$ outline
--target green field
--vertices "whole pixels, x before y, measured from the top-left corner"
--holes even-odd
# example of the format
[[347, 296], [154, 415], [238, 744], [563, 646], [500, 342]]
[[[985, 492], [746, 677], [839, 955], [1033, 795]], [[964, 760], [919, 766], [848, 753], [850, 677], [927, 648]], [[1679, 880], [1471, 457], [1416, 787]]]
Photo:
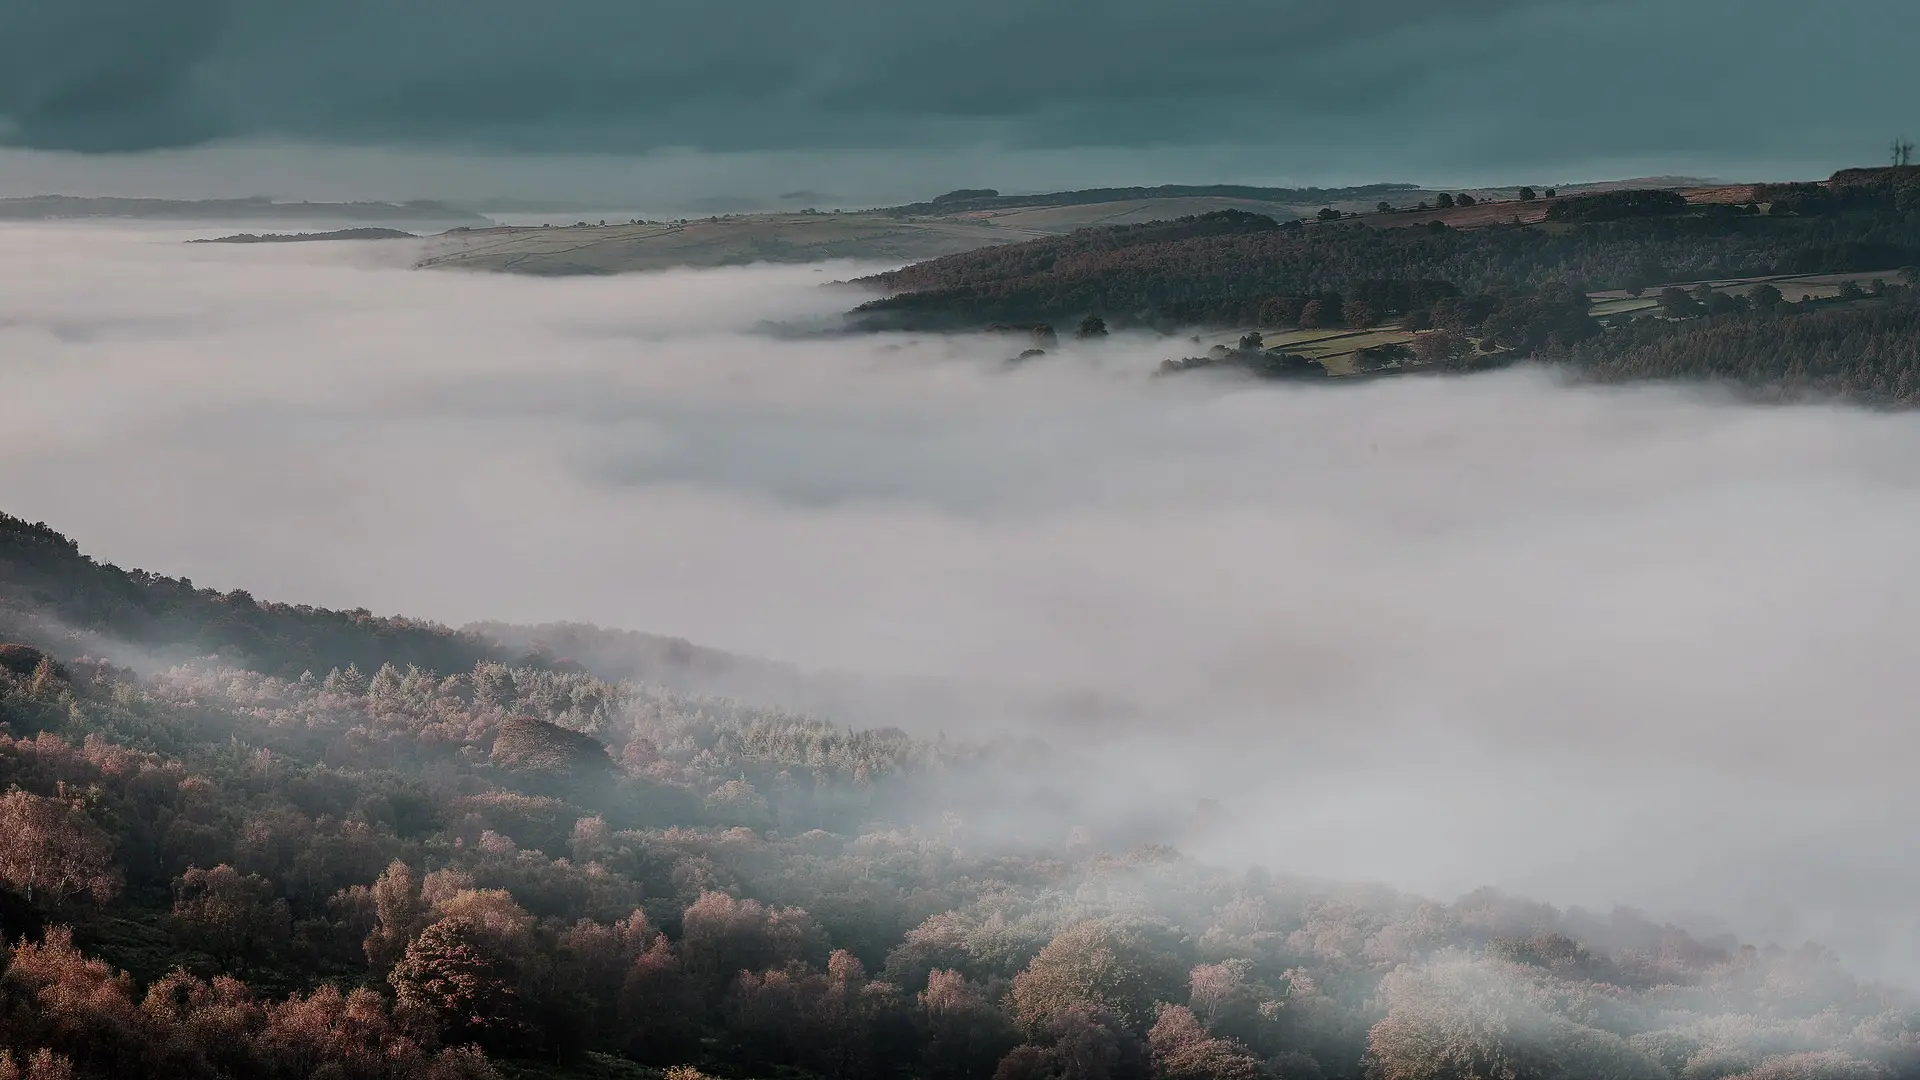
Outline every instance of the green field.
[[[1890, 270], [1853, 273], [1792, 275], [1730, 279], [1710, 279], [1705, 282], [1716, 290], [1734, 295], [1744, 295], [1758, 284], [1769, 283], [1777, 287], [1788, 302], [1797, 302], [1803, 299], [1825, 300], [1837, 297], [1842, 286], [1850, 280], [1866, 289], [1877, 278], [1893, 284], [1898, 282], [1898, 274]], [[1621, 290], [1602, 291], [1591, 294], [1595, 302], [1594, 313], [1598, 316], [1657, 307], [1656, 294], [1666, 285], [1647, 289], [1641, 297], [1631, 299]], [[1702, 282], [1678, 282], [1679, 287], [1690, 289]]]
[[[1275, 348], [1320, 361], [1333, 376], [1355, 374], [1354, 356], [1363, 349], [1389, 344], [1409, 344], [1417, 336], [1414, 332], [1394, 327], [1376, 327], [1367, 329], [1324, 328], [1307, 330], [1295, 329], [1261, 329], [1264, 347], [1270, 350]], [[1199, 336], [1200, 347], [1209, 349], [1216, 345], [1234, 346], [1251, 327], [1236, 330], [1210, 333]]]

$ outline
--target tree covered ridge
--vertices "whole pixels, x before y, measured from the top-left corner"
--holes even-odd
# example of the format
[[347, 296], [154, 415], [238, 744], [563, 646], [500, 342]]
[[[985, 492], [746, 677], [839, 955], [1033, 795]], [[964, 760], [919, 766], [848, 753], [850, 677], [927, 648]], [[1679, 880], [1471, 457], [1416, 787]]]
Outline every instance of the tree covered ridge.
[[1435, 227], [1385, 228], [1350, 222], [1278, 226], [1211, 215], [1143, 225], [1100, 228], [947, 256], [862, 280], [887, 294], [854, 310], [854, 324], [870, 328], [967, 329], [991, 324], [1060, 322], [1096, 312], [1115, 326], [1255, 325], [1261, 305], [1273, 299], [1349, 292], [1368, 281], [1444, 281], [1464, 293], [1534, 290], [1555, 283], [1590, 291], [1674, 282], [1775, 275], [1887, 270], [1920, 263], [1920, 206], [1875, 202], [1802, 203], [1807, 211], [1759, 215], [1739, 206], [1672, 207], [1661, 202], [1659, 192], [1629, 192], [1560, 200], [1550, 208], [1569, 220], [1545, 226], [1515, 224], [1466, 229]]
[[[486, 1078], [493, 1075], [736, 1076], [1134, 1080], [1529, 1077], [1920, 1077], [1920, 1016], [1906, 997], [1848, 976], [1827, 952], [1702, 939], [1630, 911], [1563, 911], [1485, 889], [1445, 904], [1393, 892], [1199, 864], [1147, 832], [1088, 829], [1078, 806], [1018, 799], [1021, 775], [1053, 781], [1077, 767], [1073, 748], [960, 743], [888, 729], [853, 731], [815, 718], [567, 670], [484, 659], [446, 672], [388, 661], [285, 674], [213, 659], [145, 675], [74, 652], [59, 638], [30, 641], [0, 675], [0, 928], [0, 1075], [36, 1078], [130, 1075]], [[604, 747], [605, 769], [553, 769], [539, 750]], [[22, 528], [36, 545], [77, 550], [44, 526]], [[512, 749], [533, 732], [532, 758]]]
[[1026, 195], [1004, 195], [993, 189], [958, 189], [926, 201], [894, 207], [889, 212], [903, 216], [1028, 207], [1067, 206], [1130, 200], [1207, 197], [1268, 201], [1320, 202], [1375, 198], [1418, 190], [1416, 184], [1382, 183], [1344, 188], [1281, 188], [1226, 184], [1101, 188]]
[[337, 611], [302, 605], [257, 602], [248, 591], [196, 588], [192, 581], [101, 563], [80, 552], [78, 544], [47, 526], [0, 513], [0, 631], [15, 639], [30, 629], [85, 647], [89, 635], [133, 646], [173, 650], [185, 655], [225, 655], [265, 670], [297, 675], [304, 668], [356, 664], [372, 668], [388, 661], [452, 670], [469, 668], [482, 659], [508, 659], [505, 650], [481, 638], [423, 620], [376, 616], [367, 610]]
[[572, 623], [527, 627], [491, 622], [457, 629], [426, 620], [259, 600], [244, 590], [218, 591], [192, 581], [101, 562], [81, 552], [78, 543], [46, 525], [0, 513], [0, 641], [42, 639], [75, 651], [105, 655], [143, 653], [163, 661], [213, 656], [256, 671], [294, 678], [303, 671], [353, 667], [370, 673], [385, 664], [450, 672], [468, 670], [483, 661], [578, 670], [582, 661], [600, 673], [684, 687], [732, 680], [772, 693], [797, 686], [800, 676], [782, 666], [693, 645], [683, 640]]
[[1736, 384], [1747, 393], [1788, 400], [1817, 396], [1844, 398], [1874, 404], [1909, 407], [1920, 404], [1920, 295], [1912, 286], [1891, 288], [1885, 301], [1799, 311], [1803, 305], [1780, 304], [1722, 311], [1677, 322], [1638, 320], [1607, 335], [1590, 338], [1558, 354], [1588, 378], [1605, 383], [1648, 379], [1711, 380]]

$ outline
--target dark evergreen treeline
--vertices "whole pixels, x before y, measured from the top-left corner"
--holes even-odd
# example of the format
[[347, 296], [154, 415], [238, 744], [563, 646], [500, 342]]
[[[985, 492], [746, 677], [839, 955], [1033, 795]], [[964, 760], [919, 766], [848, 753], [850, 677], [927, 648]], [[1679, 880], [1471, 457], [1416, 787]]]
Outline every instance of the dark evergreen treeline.
[[1595, 222], [1683, 213], [1688, 211], [1690, 205], [1680, 192], [1660, 189], [1627, 189], [1558, 199], [1548, 205], [1546, 220], [1560, 222]]
[[1782, 213], [1822, 215], [1868, 210], [1920, 211], [1920, 166], [1906, 166], [1841, 170], [1825, 183], [1764, 184], [1756, 186], [1755, 199], [1770, 203], [1770, 208]]

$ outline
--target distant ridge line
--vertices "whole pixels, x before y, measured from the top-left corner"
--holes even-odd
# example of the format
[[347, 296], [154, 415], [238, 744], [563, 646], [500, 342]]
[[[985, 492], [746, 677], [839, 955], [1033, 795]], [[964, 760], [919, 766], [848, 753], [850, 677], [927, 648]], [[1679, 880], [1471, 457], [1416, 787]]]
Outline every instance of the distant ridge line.
[[1382, 183], [1352, 187], [1334, 188], [1289, 188], [1225, 184], [1207, 185], [1173, 185], [1096, 188], [1022, 195], [1005, 195], [985, 189], [955, 191], [928, 201], [885, 208], [897, 214], [928, 214], [1038, 206], [1059, 206], [1161, 198], [1237, 198], [1250, 200], [1283, 202], [1341, 201], [1423, 189], [1417, 185], [1405, 183]]

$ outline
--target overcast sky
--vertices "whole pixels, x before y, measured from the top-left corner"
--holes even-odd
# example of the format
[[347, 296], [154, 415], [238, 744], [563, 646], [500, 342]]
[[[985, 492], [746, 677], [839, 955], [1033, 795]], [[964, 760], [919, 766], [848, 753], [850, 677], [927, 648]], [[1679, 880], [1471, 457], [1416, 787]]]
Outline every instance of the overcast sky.
[[309, 197], [505, 196], [634, 205], [718, 193], [770, 196], [803, 189], [857, 203], [916, 196], [961, 183], [1016, 188], [1116, 182], [1556, 182], [1665, 171], [1743, 177], [1813, 176], [1878, 158], [1890, 138], [1920, 124], [1910, 115], [1920, 77], [1908, 51], [1920, 34], [1920, 5], [1886, 0], [1400, 0], [985, 0], [944, 6], [884, 0], [701, 0], [326, 0], [262, 5], [223, 0], [0, 0], [0, 194], [59, 189], [178, 194], [259, 192]]

